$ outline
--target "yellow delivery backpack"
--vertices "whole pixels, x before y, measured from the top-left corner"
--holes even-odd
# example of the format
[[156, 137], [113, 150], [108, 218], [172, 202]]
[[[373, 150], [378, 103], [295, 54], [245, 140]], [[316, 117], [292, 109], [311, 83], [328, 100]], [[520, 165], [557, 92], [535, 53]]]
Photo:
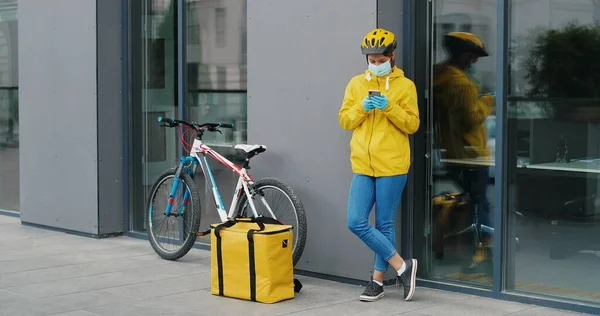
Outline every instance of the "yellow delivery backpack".
[[221, 223], [211, 224], [211, 294], [266, 303], [273, 303], [293, 298], [302, 286], [299, 281], [294, 279], [293, 261], [292, 257], [293, 243], [292, 226], [281, 224], [272, 218], [264, 217], [256, 218], [237, 218]]

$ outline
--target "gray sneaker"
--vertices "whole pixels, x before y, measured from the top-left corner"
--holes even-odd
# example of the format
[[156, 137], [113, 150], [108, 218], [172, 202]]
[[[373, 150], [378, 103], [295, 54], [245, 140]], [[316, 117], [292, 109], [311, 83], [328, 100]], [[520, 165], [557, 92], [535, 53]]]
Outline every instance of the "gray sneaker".
[[360, 301], [369, 302], [373, 302], [378, 300], [384, 296], [383, 286], [381, 286], [376, 283], [371, 279], [369, 283], [366, 288], [360, 296]]
[[416, 276], [418, 264], [416, 259], [405, 260], [406, 265], [406, 269], [401, 276], [397, 277], [397, 286], [403, 286], [404, 294], [404, 301], [410, 301], [414, 295], [416, 284]]

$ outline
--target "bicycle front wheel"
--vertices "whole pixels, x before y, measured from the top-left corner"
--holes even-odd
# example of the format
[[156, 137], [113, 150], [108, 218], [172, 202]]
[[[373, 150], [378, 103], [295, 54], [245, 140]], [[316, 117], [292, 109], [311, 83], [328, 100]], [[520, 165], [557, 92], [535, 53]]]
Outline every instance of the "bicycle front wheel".
[[[276, 219], [283, 224], [291, 225], [293, 228], [293, 265], [295, 266], [302, 255], [305, 246], [307, 233], [307, 226], [305, 212], [300, 199], [291, 187], [279, 179], [271, 178], [267, 178], [256, 181], [250, 189], [252, 196], [252, 201], [259, 216], [271, 217]], [[253, 217], [252, 209], [248, 202], [247, 196], [242, 193], [235, 212], [236, 217]]]
[[147, 203], [147, 214], [146, 222], [148, 238], [155, 252], [164, 259], [171, 260], [176, 260], [187, 254], [194, 244], [200, 224], [200, 199], [198, 190], [191, 176], [185, 172], [181, 172], [179, 178], [176, 178], [176, 169], [172, 168], [160, 175], [151, 188]]

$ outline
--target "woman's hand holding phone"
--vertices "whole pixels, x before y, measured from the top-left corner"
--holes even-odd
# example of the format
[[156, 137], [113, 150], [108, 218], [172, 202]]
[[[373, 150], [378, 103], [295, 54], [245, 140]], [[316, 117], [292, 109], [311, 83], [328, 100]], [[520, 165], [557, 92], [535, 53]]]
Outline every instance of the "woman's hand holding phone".
[[363, 109], [368, 112], [369, 111], [374, 109], [373, 100], [369, 97], [365, 97], [362, 102]]
[[373, 106], [378, 109], [383, 110], [386, 108], [389, 102], [388, 98], [384, 95], [376, 95], [378, 96], [374, 96], [370, 99], [373, 101]]

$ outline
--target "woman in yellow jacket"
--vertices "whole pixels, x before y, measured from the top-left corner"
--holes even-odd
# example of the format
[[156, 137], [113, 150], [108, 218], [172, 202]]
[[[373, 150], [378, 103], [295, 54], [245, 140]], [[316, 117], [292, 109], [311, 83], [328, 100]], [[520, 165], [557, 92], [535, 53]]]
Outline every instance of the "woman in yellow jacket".
[[[352, 78], [347, 86], [339, 115], [339, 121], [342, 128], [353, 131], [350, 144], [351, 154], [350, 160], [354, 175], [350, 186], [348, 206], [348, 227], [356, 235], [375, 253], [375, 268], [371, 281], [359, 298], [363, 301], [375, 301], [383, 296], [383, 275], [390, 265], [398, 272], [397, 283], [404, 286], [404, 299], [410, 301], [414, 295], [417, 264], [416, 259], [404, 260], [399, 256], [395, 246], [395, 231], [394, 222], [396, 213], [405, 184], [410, 164], [410, 152], [409, 135], [416, 132], [420, 124], [415, 84], [405, 77], [403, 71], [394, 65], [396, 54], [396, 39], [392, 32], [382, 29], [375, 29], [365, 36], [362, 43], [362, 53], [367, 56], [368, 68], [365, 72]], [[369, 215], [374, 205], [376, 206], [376, 223], [375, 227], [368, 224]], [[378, 95], [369, 96], [369, 90], [376, 90]]]

